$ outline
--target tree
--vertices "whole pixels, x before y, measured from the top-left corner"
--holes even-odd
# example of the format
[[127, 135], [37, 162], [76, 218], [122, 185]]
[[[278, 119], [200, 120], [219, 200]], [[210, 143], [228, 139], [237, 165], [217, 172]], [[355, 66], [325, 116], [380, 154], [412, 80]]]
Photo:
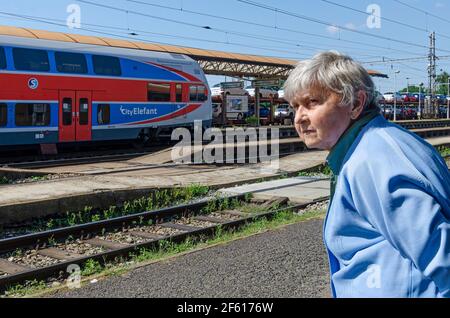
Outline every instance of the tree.
[[450, 76], [447, 72], [444, 71], [444, 72], [438, 75], [437, 74], [436, 81], [437, 85], [436, 89], [436, 93], [439, 94], [447, 95], [448, 91], [448, 80]]
[[[419, 86], [411, 85], [408, 87], [409, 89], [409, 93], [418, 93], [419, 91]], [[399, 91], [401, 92], [407, 92], [408, 90], [407, 88], [404, 88]], [[422, 91], [423, 93], [423, 88]]]

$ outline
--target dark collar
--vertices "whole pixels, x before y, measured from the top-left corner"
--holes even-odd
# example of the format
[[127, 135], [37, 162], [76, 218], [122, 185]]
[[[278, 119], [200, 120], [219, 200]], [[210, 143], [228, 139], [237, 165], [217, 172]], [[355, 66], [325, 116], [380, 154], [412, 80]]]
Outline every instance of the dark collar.
[[379, 110], [370, 110], [363, 115], [357, 120], [352, 124], [347, 129], [339, 139], [335, 146], [331, 149], [329, 154], [327, 157], [327, 162], [334, 175], [338, 175], [342, 166], [345, 157], [349, 149], [357, 137], [364, 126], [378, 115], [379, 115]]

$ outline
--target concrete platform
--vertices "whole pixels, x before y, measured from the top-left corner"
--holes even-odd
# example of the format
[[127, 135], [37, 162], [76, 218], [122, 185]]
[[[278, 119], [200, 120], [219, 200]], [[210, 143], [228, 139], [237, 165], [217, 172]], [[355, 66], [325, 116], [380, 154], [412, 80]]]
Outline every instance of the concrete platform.
[[450, 136], [442, 136], [444, 137], [438, 137], [428, 138], [425, 140], [435, 147], [438, 146], [450, 146]]
[[[109, 173], [112, 171], [124, 171], [146, 169], [152, 169], [156, 166], [166, 165], [170, 166], [174, 164], [172, 161], [172, 147], [150, 154], [144, 155], [133, 159], [120, 161], [102, 162], [50, 167], [33, 169], [35, 172], [53, 174], [59, 173], [96, 174]], [[279, 152], [281, 155], [299, 152], [305, 148], [304, 144], [297, 138], [286, 138], [281, 139], [276, 142], [269, 141], [247, 142], [243, 143], [223, 144], [212, 145], [208, 144], [201, 147], [199, 151], [193, 147], [191, 156], [198, 152], [202, 153], [218, 147], [222, 148], [224, 153], [231, 149], [235, 149], [244, 150], [249, 148], [258, 149], [257, 147], [267, 147], [269, 148], [273, 145], [279, 145]], [[234, 151], [237, 155], [238, 150]]]
[[253, 193], [253, 197], [263, 199], [269, 199], [275, 197], [287, 197], [291, 202], [301, 204], [313, 200], [317, 200], [329, 196], [330, 190], [330, 182], [328, 179], [324, 179], [304, 177], [293, 177], [293, 178], [270, 181], [240, 186], [220, 190], [220, 192], [228, 194], [240, 194]]
[[205, 165], [197, 166], [176, 166], [163, 168], [151, 167], [129, 170], [118, 169], [116, 174], [113, 167], [109, 174], [87, 175], [71, 178], [14, 185], [5, 185], [0, 187], [0, 223], [16, 222], [35, 217], [40, 217], [51, 214], [82, 210], [87, 206], [98, 208], [107, 208], [112, 205], [118, 205], [127, 200], [135, 199], [137, 194], [141, 196], [151, 192], [155, 189], [194, 184], [200, 184], [218, 188], [251, 182], [277, 177], [281, 175], [296, 176], [299, 171], [317, 166], [325, 162], [327, 151], [312, 151], [290, 155], [280, 159], [278, 168], [271, 167], [266, 163], [238, 166], [224, 166], [214, 167]]
[[[216, 188], [221, 188], [275, 178], [282, 175], [297, 176], [297, 172], [324, 164], [328, 151], [301, 152], [281, 158], [277, 168], [271, 167], [266, 163], [247, 165], [222, 166], [200, 165], [191, 166], [179, 165], [163, 167], [152, 164], [145, 160], [139, 162], [134, 159], [130, 161], [93, 164], [65, 167], [57, 167], [50, 171], [36, 170], [40, 173], [78, 173], [82, 176], [14, 185], [0, 185], [0, 224], [22, 221], [34, 217], [39, 217], [52, 214], [83, 210], [87, 206], [103, 209], [113, 205], [120, 205], [124, 201], [148, 194], [156, 189], [195, 184], [207, 185]], [[323, 182], [319, 189], [313, 189], [310, 195], [307, 184], [302, 186], [301, 196], [295, 194], [296, 190], [290, 190], [292, 200], [300, 202], [329, 192], [327, 182]], [[450, 136], [426, 139], [433, 145], [450, 145]], [[283, 189], [274, 189], [263, 195], [287, 196]], [[168, 153], [161, 153], [163, 159]]]

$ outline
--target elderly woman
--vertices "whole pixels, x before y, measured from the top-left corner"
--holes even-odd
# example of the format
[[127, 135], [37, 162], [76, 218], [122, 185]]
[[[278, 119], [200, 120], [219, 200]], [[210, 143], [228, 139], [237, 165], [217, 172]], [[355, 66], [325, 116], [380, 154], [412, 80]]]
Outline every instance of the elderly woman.
[[295, 125], [298, 133], [308, 147], [330, 150], [327, 161], [333, 173], [331, 184], [331, 199], [324, 225], [324, 241], [329, 255], [332, 292], [334, 297], [450, 297], [450, 174], [444, 161], [432, 146], [419, 137], [395, 124], [387, 122], [380, 114], [375, 98], [373, 82], [365, 69], [349, 57], [335, 52], [326, 52], [317, 55], [310, 60], [300, 62], [290, 75], [284, 87], [285, 97], [296, 110]]

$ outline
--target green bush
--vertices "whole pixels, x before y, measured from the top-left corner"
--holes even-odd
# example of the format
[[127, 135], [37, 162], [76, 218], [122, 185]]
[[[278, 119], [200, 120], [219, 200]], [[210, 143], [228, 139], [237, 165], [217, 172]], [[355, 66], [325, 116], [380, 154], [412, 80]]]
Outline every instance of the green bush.
[[247, 117], [245, 120], [247, 124], [252, 125], [256, 125], [258, 124], [258, 120], [256, 116], [249, 116], [251, 117]]

